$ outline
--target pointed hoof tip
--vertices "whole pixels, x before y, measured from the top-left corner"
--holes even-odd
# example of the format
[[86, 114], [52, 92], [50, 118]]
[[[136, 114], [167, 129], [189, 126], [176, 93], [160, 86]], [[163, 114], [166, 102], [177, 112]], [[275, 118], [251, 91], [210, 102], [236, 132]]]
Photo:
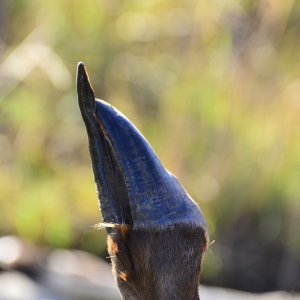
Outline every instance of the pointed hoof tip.
[[88, 78], [86, 68], [85, 69], [85, 65], [84, 63], [80, 61], [79, 63], [78, 61], [77, 68], [77, 79], [79, 80], [81, 79], [82, 81], [82, 78]]
[[79, 62], [77, 65], [77, 88], [79, 101], [81, 110], [84, 111], [89, 112], [93, 112], [95, 109], [95, 101], [94, 92], [89, 80], [88, 74], [86, 70], [85, 66], [83, 62]]
[[84, 71], [85, 70], [85, 66], [83, 62], [81, 61], [79, 62], [78, 62], [77, 66], [77, 70], [80, 71]]

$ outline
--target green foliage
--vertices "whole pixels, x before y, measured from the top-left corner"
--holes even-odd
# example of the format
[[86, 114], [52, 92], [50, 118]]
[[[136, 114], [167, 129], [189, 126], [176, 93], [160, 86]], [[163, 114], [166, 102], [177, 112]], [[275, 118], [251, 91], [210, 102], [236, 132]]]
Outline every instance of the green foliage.
[[[149, 140], [167, 168], [176, 174], [204, 211], [212, 239], [249, 211], [259, 213], [261, 236], [275, 240], [285, 227], [287, 247], [299, 258], [300, 240], [296, 238], [300, 214], [298, 181], [300, 176], [300, 138], [299, 123], [300, 101], [299, 36], [300, 4], [295, 1], [274, 1], [267, 10], [262, 1], [184, 1], [170, 1], [149, 0], [145, 1], [95, 0], [81, 1], [56, 0], [52, 1], [2, 1], [0, 10], [5, 11], [6, 18], [1, 19], [0, 106], [0, 206], [2, 213], [0, 224], [1, 234], [11, 232], [35, 241], [61, 247], [79, 246], [98, 253], [105, 248], [105, 234], [91, 231], [90, 226], [100, 221], [97, 200], [93, 181], [85, 129], [79, 113], [75, 85], [75, 71], [77, 62], [83, 60], [86, 64], [97, 96], [110, 102], [127, 115], [141, 130]], [[209, 256], [204, 276], [212, 278], [222, 269], [218, 250], [212, 251], [216, 259]]]

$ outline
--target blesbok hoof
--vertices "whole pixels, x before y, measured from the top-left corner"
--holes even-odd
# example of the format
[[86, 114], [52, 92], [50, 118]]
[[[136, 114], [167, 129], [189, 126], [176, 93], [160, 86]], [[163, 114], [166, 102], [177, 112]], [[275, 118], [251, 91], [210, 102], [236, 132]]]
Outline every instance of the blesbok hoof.
[[154, 151], [138, 129], [118, 110], [104, 101], [96, 99], [83, 63], [78, 63], [77, 86], [79, 105], [86, 126], [94, 175], [97, 187], [103, 221], [108, 233], [108, 249], [112, 259], [114, 273], [122, 295], [126, 299], [198, 299], [198, 286], [200, 275], [201, 259], [207, 245], [207, 232], [204, 217], [199, 207], [191, 198], [179, 182], [176, 177], [164, 168]]

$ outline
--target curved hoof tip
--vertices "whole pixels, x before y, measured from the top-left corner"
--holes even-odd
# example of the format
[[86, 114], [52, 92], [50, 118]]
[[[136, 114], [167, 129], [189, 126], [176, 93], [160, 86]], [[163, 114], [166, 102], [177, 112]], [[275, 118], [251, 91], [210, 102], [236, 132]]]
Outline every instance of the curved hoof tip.
[[94, 93], [93, 89], [89, 80], [88, 74], [86, 70], [85, 66], [83, 62], [79, 62], [77, 66], [77, 89], [80, 108], [82, 112], [93, 112], [95, 109], [95, 100]]
[[79, 63], [78, 61], [77, 68], [78, 72], [80, 70], [84, 70], [85, 69], [85, 65], [84, 64], [81, 60]]

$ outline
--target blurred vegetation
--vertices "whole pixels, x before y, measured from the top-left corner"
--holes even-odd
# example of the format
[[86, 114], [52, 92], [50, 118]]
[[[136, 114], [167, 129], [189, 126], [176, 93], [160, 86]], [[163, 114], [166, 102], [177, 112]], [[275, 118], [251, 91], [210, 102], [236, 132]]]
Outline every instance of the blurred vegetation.
[[202, 282], [258, 291], [273, 289], [300, 290], [300, 206], [299, 202], [300, 152], [300, 66], [300, 3], [296, 1], [256, 0], [199, 1], [159, 0], [93, 0], [81, 1], [60, 0], [46, 1], [1, 0], [0, 7], [0, 206], [2, 214], [0, 225], [0, 234], [13, 233], [41, 244], [47, 244], [56, 247], [76, 247], [100, 254], [105, 248], [105, 231], [94, 231], [91, 226], [100, 221], [100, 217], [90, 163], [86, 132], [78, 110], [75, 86], [75, 71], [77, 62], [81, 60], [86, 63], [97, 96], [110, 102], [128, 116], [146, 136], [167, 168], [178, 176], [192, 196], [200, 205], [207, 219], [211, 240], [217, 240], [210, 247], [206, 255]]

